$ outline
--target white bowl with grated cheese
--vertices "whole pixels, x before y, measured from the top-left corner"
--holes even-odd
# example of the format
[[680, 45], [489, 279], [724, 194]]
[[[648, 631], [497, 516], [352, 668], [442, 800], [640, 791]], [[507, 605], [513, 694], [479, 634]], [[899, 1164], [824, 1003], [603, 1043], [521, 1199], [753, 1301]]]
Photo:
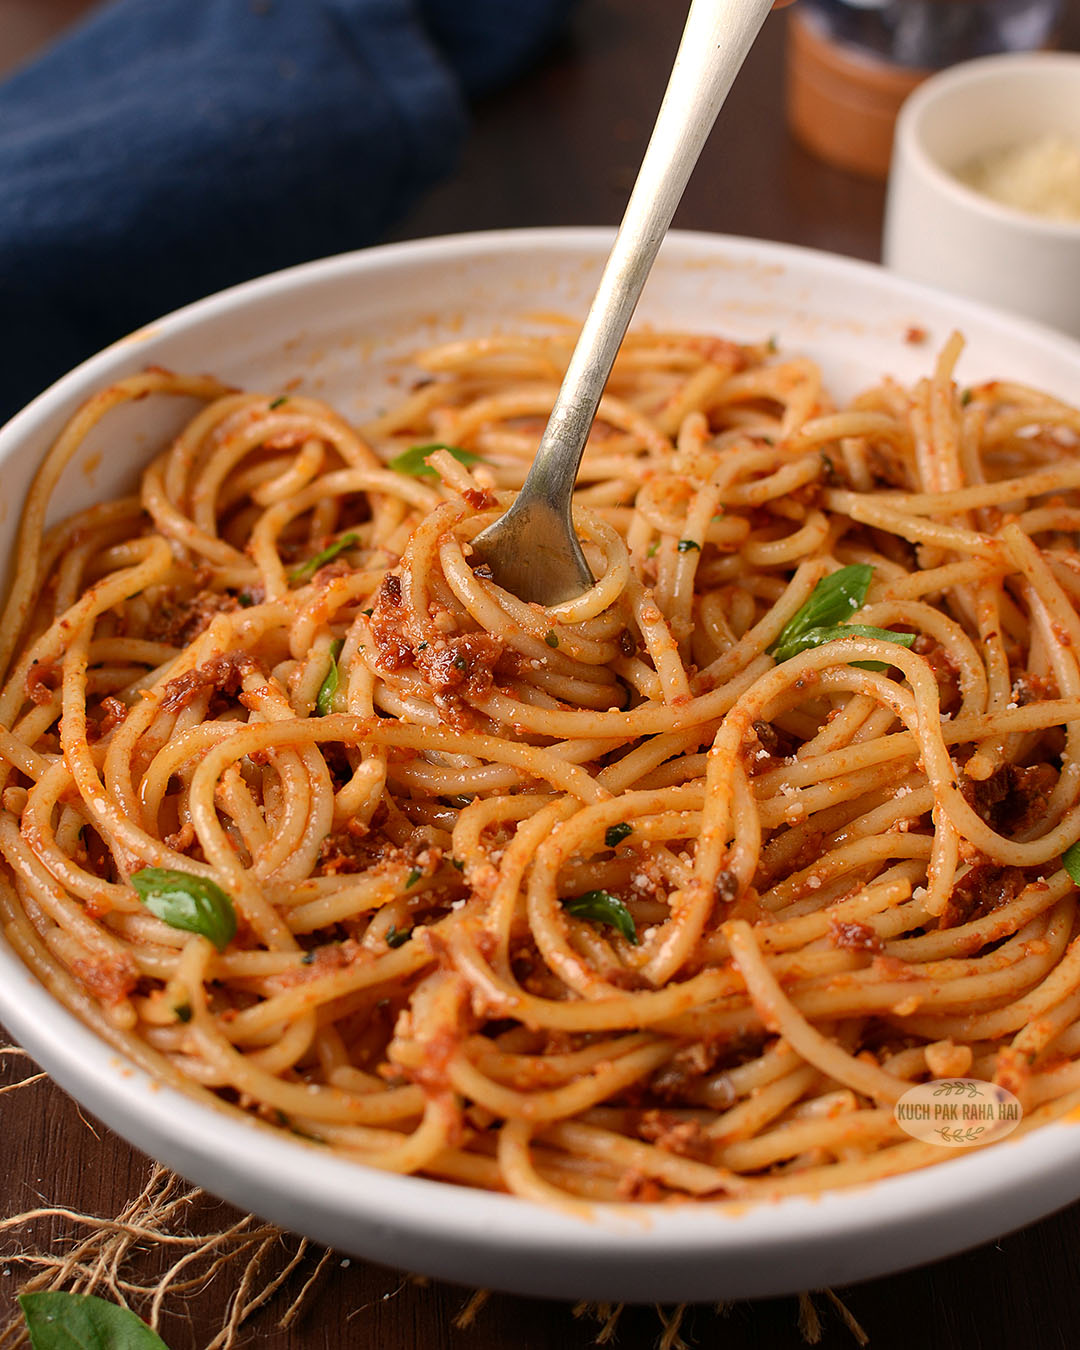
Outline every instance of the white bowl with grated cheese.
[[1022, 313], [1080, 337], [1080, 53], [1030, 53], [988, 57], [958, 65], [928, 79], [906, 100], [897, 123], [887, 200], [883, 255], [885, 264], [905, 276]]

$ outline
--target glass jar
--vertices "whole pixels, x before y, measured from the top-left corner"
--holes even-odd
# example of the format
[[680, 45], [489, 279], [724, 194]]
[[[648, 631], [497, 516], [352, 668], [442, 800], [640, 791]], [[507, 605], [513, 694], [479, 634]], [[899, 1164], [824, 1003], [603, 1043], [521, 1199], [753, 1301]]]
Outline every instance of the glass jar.
[[1061, 0], [802, 0], [790, 10], [787, 63], [787, 111], [790, 130], [805, 147], [830, 164], [872, 177], [884, 178], [888, 170], [894, 120], [904, 98], [928, 73], [959, 62], [992, 53], [1038, 49], [1052, 45], [1061, 13]]

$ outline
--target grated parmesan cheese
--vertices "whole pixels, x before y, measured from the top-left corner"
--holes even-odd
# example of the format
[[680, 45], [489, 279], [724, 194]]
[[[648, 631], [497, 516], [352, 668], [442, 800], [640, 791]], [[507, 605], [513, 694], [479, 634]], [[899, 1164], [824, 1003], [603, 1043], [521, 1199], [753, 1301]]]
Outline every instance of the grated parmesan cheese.
[[955, 174], [960, 181], [1000, 203], [1050, 219], [1080, 222], [1080, 147], [1062, 136], [1047, 135], [1032, 141], [999, 149], [977, 157], [961, 167]]

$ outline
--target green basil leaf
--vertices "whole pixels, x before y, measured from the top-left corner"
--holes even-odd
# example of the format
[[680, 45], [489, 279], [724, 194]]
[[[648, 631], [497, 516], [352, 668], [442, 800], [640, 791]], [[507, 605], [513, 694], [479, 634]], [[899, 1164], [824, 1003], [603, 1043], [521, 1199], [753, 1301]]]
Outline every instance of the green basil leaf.
[[623, 902], [605, 890], [595, 890], [562, 901], [564, 909], [573, 917], [614, 927], [631, 945], [638, 945], [639, 940], [632, 916]]
[[395, 925], [391, 923], [384, 936], [387, 944], [390, 948], [395, 949], [401, 946], [411, 939], [411, 930], [397, 930]]
[[[889, 642], [909, 649], [915, 639], [915, 634], [897, 632], [859, 624], [839, 624], [834, 626], [812, 628], [789, 640], [785, 646], [773, 648], [773, 654], [777, 663], [787, 660], [803, 651], [817, 647], [831, 641], [856, 636], [867, 637]], [[850, 663], [865, 668], [882, 670], [889, 668], [881, 662], [855, 661]]]
[[173, 869], [145, 868], [132, 874], [130, 880], [141, 901], [151, 913], [174, 928], [199, 934], [209, 939], [219, 951], [223, 951], [236, 932], [237, 925], [234, 907], [228, 895], [212, 880]]
[[607, 828], [605, 835], [605, 843], [607, 847], [614, 848], [633, 832], [633, 826], [626, 822], [619, 822]]
[[544, 640], [547, 645], [552, 648], [558, 648], [559, 644], [559, 638], [557, 633], [553, 630], [549, 630], [546, 634]]
[[168, 1350], [164, 1342], [132, 1311], [92, 1295], [76, 1294], [63, 1291], [44, 1291], [21, 1295], [19, 1299], [34, 1350]]
[[805, 603], [789, 621], [768, 650], [779, 660], [789, 659], [776, 654], [808, 630], [839, 624], [852, 615], [863, 605], [874, 570], [870, 564], [855, 564], [841, 568], [819, 581]]
[[687, 538], [680, 538], [677, 543], [677, 552], [684, 553], [692, 551], [700, 551], [700, 546], [695, 540]]
[[289, 574], [290, 581], [308, 581], [323, 566], [332, 560], [342, 552], [352, 547], [358, 543], [359, 537], [356, 533], [348, 532], [326, 548], [292, 570]]
[[459, 462], [466, 465], [478, 462], [486, 462], [483, 456], [458, 447], [442, 443], [414, 445], [388, 462], [388, 466], [392, 471], [411, 476], [421, 476], [434, 478], [438, 476], [436, 470], [425, 462], [427, 457], [438, 450], [446, 450]]
[[413, 867], [408, 874], [405, 883], [405, 888], [409, 889], [422, 879], [423, 873], [420, 868]]
[[316, 700], [316, 712], [318, 716], [325, 716], [332, 712], [334, 697], [337, 691], [340, 679], [340, 674], [337, 661], [343, 646], [343, 639], [334, 639], [330, 645], [331, 661], [329, 669], [320, 686]]
[[1080, 840], [1069, 847], [1062, 856], [1061, 860], [1063, 866], [1073, 880], [1080, 886]]

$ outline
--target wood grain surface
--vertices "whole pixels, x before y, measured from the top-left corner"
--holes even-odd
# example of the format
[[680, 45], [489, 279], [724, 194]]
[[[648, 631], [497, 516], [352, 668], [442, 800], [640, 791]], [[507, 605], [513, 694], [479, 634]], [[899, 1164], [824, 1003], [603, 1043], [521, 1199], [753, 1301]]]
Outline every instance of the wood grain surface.
[[[619, 218], [666, 79], [686, 5], [673, 0], [582, 0], [567, 35], [550, 55], [511, 89], [477, 106], [473, 133], [457, 171], [396, 226], [393, 239], [512, 225], [614, 224]], [[788, 136], [783, 116], [784, 17], [773, 15], [751, 54], [676, 216], [677, 226], [800, 243], [873, 260], [879, 257], [884, 187], [827, 168], [799, 149]], [[838, 1291], [875, 1349], [1068, 1350], [1080, 1343], [1080, 1205], [1032, 1227], [949, 1261]], [[303, 1312], [283, 1331], [277, 1321], [318, 1266], [322, 1252], [311, 1246], [281, 1290], [246, 1324], [239, 1341], [273, 1350], [334, 1350], [341, 1346], [465, 1350], [568, 1350], [593, 1345], [604, 1323], [565, 1304], [496, 1294], [472, 1311], [471, 1325], [455, 1327], [470, 1292], [334, 1256], [324, 1262]], [[48, 1205], [112, 1217], [144, 1184], [152, 1165], [45, 1080], [0, 1096], [0, 1219]], [[676, 1332], [688, 1345], [739, 1350], [794, 1350], [815, 1335], [828, 1348], [858, 1344], [834, 1302], [818, 1293], [816, 1327], [795, 1297], [684, 1310]], [[92, 4], [94, 0], [0, 0], [0, 72], [14, 65]], [[206, 1347], [222, 1330], [239, 1269], [231, 1265], [162, 1324], [170, 1350]], [[10, 1256], [35, 1244], [61, 1253], [65, 1235], [88, 1230], [51, 1218], [29, 1227], [0, 1229], [0, 1316], [7, 1314], [26, 1269]], [[625, 1350], [652, 1349], [676, 1322], [673, 1308], [624, 1309], [608, 1342]], [[217, 1201], [205, 1200], [189, 1216], [200, 1232], [224, 1228], [242, 1217]], [[267, 1279], [297, 1252], [298, 1239], [286, 1235], [263, 1253], [263, 1274]], [[0, 1087], [34, 1072], [25, 1058], [0, 1055]], [[1080, 19], [1070, 7], [1062, 42], [1080, 47]], [[159, 1253], [133, 1251], [128, 1270], [152, 1270]]]

